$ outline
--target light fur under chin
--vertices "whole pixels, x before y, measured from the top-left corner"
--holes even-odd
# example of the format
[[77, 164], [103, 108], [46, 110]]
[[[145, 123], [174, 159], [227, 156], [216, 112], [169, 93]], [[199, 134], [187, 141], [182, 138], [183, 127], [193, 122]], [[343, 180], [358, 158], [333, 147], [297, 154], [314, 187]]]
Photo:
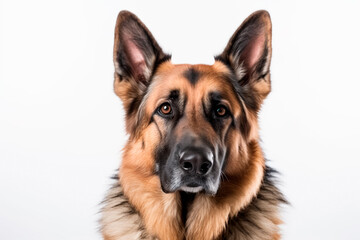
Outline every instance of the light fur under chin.
[[199, 192], [204, 189], [203, 188], [202, 186], [195, 187], [191, 187], [183, 186], [179, 189], [186, 192], [195, 193]]

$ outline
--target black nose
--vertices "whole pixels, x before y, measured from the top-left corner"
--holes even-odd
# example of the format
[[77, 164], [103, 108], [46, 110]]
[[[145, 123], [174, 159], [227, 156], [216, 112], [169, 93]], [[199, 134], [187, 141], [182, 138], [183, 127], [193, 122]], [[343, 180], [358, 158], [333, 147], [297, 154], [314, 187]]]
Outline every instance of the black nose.
[[187, 150], [182, 153], [180, 159], [180, 165], [182, 169], [186, 172], [190, 174], [205, 175], [211, 170], [212, 166], [212, 160], [205, 156], [201, 151], [191, 150]]

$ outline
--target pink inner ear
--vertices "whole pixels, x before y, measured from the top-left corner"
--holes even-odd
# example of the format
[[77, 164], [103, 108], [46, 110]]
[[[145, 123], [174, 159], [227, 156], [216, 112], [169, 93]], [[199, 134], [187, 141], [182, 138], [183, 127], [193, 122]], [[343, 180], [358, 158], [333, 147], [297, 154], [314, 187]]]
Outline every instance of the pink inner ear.
[[245, 64], [248, 69], [252, 69], [259, 60], [261, 57], [263, 53], [265, 41], [265, 36], [264, 34], [260, 34], [253, 39], [246, 48], [245, 52], [242, 55], [243, 58], [245, 62]]
[[130, 61], [131, 67], [133, 71], [133, 74], [138, 78], [143, 78], [145, 73], [146, 66], [145, 59], [142, 53], [138, 47], [129, 39], [126, 39], [125, 42], [126, 49], [125, 50]]

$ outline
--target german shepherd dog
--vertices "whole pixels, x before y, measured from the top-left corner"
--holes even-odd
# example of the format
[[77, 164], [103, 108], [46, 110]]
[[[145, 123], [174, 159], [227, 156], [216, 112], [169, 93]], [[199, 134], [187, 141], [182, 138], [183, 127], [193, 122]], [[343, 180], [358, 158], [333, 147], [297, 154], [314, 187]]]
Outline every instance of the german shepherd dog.
[[249, 16], [233, 34], [223, 52], [216, 57], [213, 65], [172, 64], [170, 55], [164, 53], [146, 26], [133, 14], [127, 11], [120, 11], [116, 22], [113, 58], [115, 67], [114, 91], [122, 100], [126, 116], [126, 130], [129, 136], [122, 155], [122, 164], [116, 177], [116, 183], [109, 191], [103, 203], [102, 216], [100, 221], [103, 237], [107, 240], [132, 239], [191, 240], [228, 239], [280, 239], [279, 226], [280, 222], [279, 211], [281, 204], [286, 202], [275, 184], [274, 171], [267, 166], [259, 141], [257, 115], [263, 101], [271, 90], [270, 73], [272, 27], [269, 14], [265, 11], [258, 11]]

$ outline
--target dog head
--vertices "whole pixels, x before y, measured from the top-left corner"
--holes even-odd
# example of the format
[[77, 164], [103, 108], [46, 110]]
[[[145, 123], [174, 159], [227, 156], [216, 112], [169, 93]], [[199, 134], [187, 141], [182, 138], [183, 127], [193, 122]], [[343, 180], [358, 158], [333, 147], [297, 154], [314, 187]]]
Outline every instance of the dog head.
[[123, 10], [118, 16], [115, 32], [114, 54], [115, 76], [114, 88], [116, 93], [122, 100], [126, 114], [126, 129], [130, 136], [125, 150], [123, 163], [136, 169], [144, 174], [155, 174], [159, 176], [161, 187], [165, 193], [178, 191], [195, 192], [203, 191], [212, 195], [217, 193], [221, 180], [246, 173], [250, 165], [248, 156], [252, 142], [258, 141], [257, 113], [264, 99], [270, 91], [270, 76], [269, 71], [271, 56], [271, 23], [269, 15], [266, 11], [258, 11], [249, 16], [234, 33], [222, 54], [216, 57], [214, 65], [172, 65], [170, 55], [164, 53], [148, 29], [136, 16], [129, 12]]

